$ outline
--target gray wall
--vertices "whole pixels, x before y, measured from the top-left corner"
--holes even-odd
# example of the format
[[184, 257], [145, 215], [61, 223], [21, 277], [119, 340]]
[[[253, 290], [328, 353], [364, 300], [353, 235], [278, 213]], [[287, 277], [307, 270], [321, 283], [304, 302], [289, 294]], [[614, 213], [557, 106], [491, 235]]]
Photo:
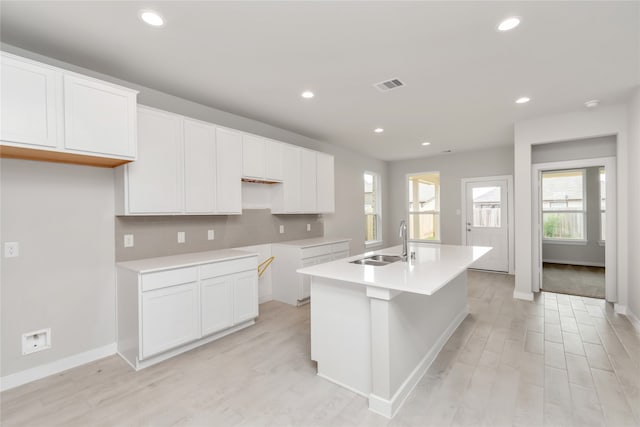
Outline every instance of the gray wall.
[[[175, 231], [194, 232], [193, 236], [201, 236], [211, 222], [216, 232], [215, 247], [239, 244], [246, 245], [262, 243], [269, 233], [236, 235], [247, 219], [216, 218], [164, 218], [160, 220], [119, 219], [116, 230], [114, 215], [114, 171], [107, 169], [40, 163], [18, 160], [3, 161], [2, 198], [2, 241], [20, 241], [22, 254], [18, 259], [2, 260], [2, 323], [0, 376], [7, 375], [115, 342], [115, 320], [113, 271], [117, 244], [117, 255], [123, 259], [166, 254], [166, 247], [151, 248], [154, 243], [167, 242], [169, 250], [179, 252], [188, 248], [170, 242]], [[326, 236], [351, 238], [351, 250], [354, 254], [364, 251], [364, 214], [363, 171], [369, 170], [380, 174], [384, 187], [387, 182], [387, 163], [256, 121], [231, 114], [23, 50], [2, 43], [2, 50], [139, 90], [139, 103], [335, 155], [336, 198], [336, 213], [322, 216], [286, 217], [268, 218], [260, 213], [250, 213], [261, 224], [254, 224], [256, 229], [267, 230], [282, 221], [291, 238], [304, 237], [297, 230], [301, 224], [312, 223], [312, 235], [320, 232], [323, 223]], [[22, 332], [52, 326], [53, 349], [23, 357], [19, 347]], [[137, 251], [124, 252], [122, 236], [125, 230], [136, 235]], [[188, 237], [189, 250], [199, 250], [209, 244]], [[145, 240], [144, 235], [155, 229], [164, 234]], [[383, 208], [383, 218], [387, 218], [387, 211]]]
[[[167, 255], [245, 246], [323, 236], [323, 224], [317, 215], [272, 215], [269, 209], [243, 210], [243, 215], [197, 216], [115, 217], [116, 261], [123, 261]], [[123, 238], [125, 234], [134, 234], [134, 247], [127, 248], [123, 247]], [[186, 233], [186, 243], [177, 243], [177, 234], [180, 230]], [[211, 228], [215, 233], [215, 239], [211, 241], [207, 240], [207, 232]], [[285, 233], [279, 234], [279, 225], [284, 225]], [[311, 231], [306, 231], [306, 224], [311, 224]]]
[[555, 243], [543, 244], [543, 261], [548, 262], [556, 262], [569, 264], [574, 263], [580, 265], [604, 266], [605, 262], [605, 247], [599, 244], [600, 232], [600, 192], [599, 167], [586, 168], [586, 206], [587, 212], [586, 219], [587, 245], [563, 244]]
[[606, 157], [616, 157], [616, 136], [602, 136], [604, 137], [582, 139], [573, 141], [563, 141], [560, 143], [551, 143], [535, 145], [532, 147], [531, 158], [533, 163], [546, 163], [551, 162], [577, 160]]
[[[2, 159], [0, 163], [1, 195], [1, 238], [3, 242], [16, 240], [20, 245], [18, 258], [1, 258], [1, 354], [0, 375], [6, 375], [113, 343], [115, 339], [114, 241], [113, 236], [114, 220], [113, 173], [111, 169], [7, 159]], [[52, 349], [21, 356], [21, 334], [44, 328], [52, 328]]]
[[407, 214], [406, 197], [406, 174], [413, 173], [439, 171], [441, 183], [441, 242], [447, 244], [461, 244], [462, 240], [461, 231], [461, 217], [457, 212], [461, 207], [461, 179], [477, 177], [505, 175], [513, 175], [514, 168], [513, 157], [513, 147], [500, 147], [481, 150], [461, 152], [425, 158], [391, 162], [389, 169], [389, 189], [386, 193], [390, 204], [390, 225], [394, 231], [387, 243], [398, 244], [399, 240], [395, 229], [402, 219], [406, 219]]
[[628, 278], [629, 286], [628, 290], [629, 308], [638, 322], [640, 318], [640, 222], [638, 219], [640, 215], [640, 175], [640, 86], [632, 97], [629, 106], [629, 183], [630, 181], [628, 198], [629, 204], [629, 238], [628, 243], [629, 261], [629, 274]]

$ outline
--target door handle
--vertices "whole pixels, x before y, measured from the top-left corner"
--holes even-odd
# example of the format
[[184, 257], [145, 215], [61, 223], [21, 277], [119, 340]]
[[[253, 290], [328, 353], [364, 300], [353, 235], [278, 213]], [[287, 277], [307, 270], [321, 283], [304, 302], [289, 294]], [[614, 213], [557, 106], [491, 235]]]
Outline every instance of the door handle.
[[467, 226], [471, 226], [471, 223], [469, 222], [466, 223]]
[[469, 228], [466, 230], [469, 232], [473, 231]]

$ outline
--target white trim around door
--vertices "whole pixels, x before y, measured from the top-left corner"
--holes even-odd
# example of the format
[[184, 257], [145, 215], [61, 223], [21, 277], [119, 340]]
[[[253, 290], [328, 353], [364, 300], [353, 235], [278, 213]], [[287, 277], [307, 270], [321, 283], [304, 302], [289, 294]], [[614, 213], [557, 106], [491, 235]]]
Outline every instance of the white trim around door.
[[542, 281], [542, 221], [541, 196], [541, 175], [543, 171], [554, 170], [574, 169], [598, 166], [604, 166], [606, 173], [606, 206], [607, 212], [606, 219], [605, 270], [605, 299], [610, 302], [618, 301], [617, 288], [617, 206], [616, 157], [604, 157], [599, 158], [532, 164], [532, 230], [534, 238], [532, 240], [532, 292], [539, 292]]
[[508, 239], [508, 274], [515, 274], [514, 249], [514, 204], [513, 179], [513, 175], [501, 175], [499, 176], [494, 176], [467, 178], [461, 178], [461, 230], [462, 244], [467, 246], [467, 227], [466, 222], [467, 210], [466, 189], [467, 183], [476, 183], [488, 181], [506, 181], [507, 187], [507, 205]]

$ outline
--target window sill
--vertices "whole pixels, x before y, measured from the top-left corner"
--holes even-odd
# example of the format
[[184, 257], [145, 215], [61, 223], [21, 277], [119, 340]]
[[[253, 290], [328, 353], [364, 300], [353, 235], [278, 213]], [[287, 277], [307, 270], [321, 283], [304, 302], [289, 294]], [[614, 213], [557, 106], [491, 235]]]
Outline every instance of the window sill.
[[384, 245], [382, 240], [377, 240], [375, 241], [366, 241], [365, 244], [365, 248], [372, 248]]
[[409, 240], [410, 243], [416, 243], [423, 244], [421, 243], [434, 244], [441, 244], [441, 240]]
[[543, 239], [542, 243], [545, 244], [569, 245], [586, 246], [588, 242], [585, 240], [565, 240], [555, 239], [553, 240], [549, 239]]

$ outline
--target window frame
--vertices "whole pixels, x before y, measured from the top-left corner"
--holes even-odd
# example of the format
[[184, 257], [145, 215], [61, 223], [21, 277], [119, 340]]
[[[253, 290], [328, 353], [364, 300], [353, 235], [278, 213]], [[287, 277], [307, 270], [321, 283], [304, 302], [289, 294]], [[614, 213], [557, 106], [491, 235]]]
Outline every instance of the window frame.
[[[412, 215], [421, 214], [430, 214], [437, 218], [436, 222], [436, 234], [437, 239], [411, 239], [409, 228], [406, 233], [409, 233], [409, 241], [417, 243], [432, 243], [441, 244], [441, 185], [441, 175], [440, 171], [426, 171], [422, 172], [407, 173], [405, 176], [405, 206], [406, 212], [405, 217], [407, 222], [407, 226], [410, 227]], [[424, 211], [411, 211], [409, 207], [410, 178], [414, 176], [423, 175], [435, 175], [438, 174], [438, 180], [436, 194], [436, 210]]]
[[[376, 233], [374, 240], [366, 240], [366, 232], [364, 242], [365, 248], [379, 246], [383, 244], [382, 229], [382, 190], [380, 173], [365, 170], [363, 173], [363, 198], [365, 198], [366, 194], [364, 190], [364, 185], [365, 181], [364, 176], [369, 175], [373, 177], [376, 197], [375, 211], [374, 215], [376, 216]], [[365, 221], [365, 226], [366, 228], [368, 214], [364, 210]], [[363, 209], [364, 209], [365, 203], [363, 203]]]
[[[587, 176], [586, 168], [572, 168], [570, 169], [547, 170], [541, 171], [540, 178], [540, 192], [541, 212], [540, 217], [542, 233], [542, 242], [545, 244], [557, 244], [580, 245], [587, 245], [588, 241], [587, 230], [587, 188], [586, 184]], [[582, 210], [555, 210], [551, 209], [545, 210], [544, 205], [544, 177], [545, 173], [564, 172], [579, 172], [582, 174]], [[545, 237], [544, 232], [544, 217], [545, 213], [580, 213], [583, 217], [582, 225], [583, 231], [583, 238], [579, 239], [553, 238]]]

